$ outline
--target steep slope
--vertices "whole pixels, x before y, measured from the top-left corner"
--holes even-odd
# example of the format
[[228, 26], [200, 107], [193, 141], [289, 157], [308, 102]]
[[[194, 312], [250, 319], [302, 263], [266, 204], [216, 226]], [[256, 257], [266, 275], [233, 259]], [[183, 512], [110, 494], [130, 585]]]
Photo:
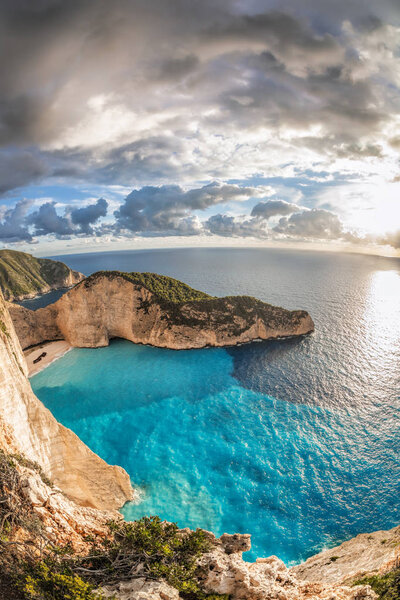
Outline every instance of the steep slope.
[[384, 573], [400, 565], [400, 525], [390, 530], [378, 531], [371, 533], [362, 533], [338, 546], [322, 552], [309, 558], [306, 562], [291, 569], [292, 573], [300, 580], [317, 581], [323, 580], [327, 582], [346, 583], [370, 574]]
[[201, 348], [208, 346], [227, 346], [259, 340], [308, 334], [314, 330], [313, 321], [306, 311], [290, 311], [267, 304], [251, 297], [241, 296], [213, 298], [173, 279], [153, 274], [139, 273], [99, 272], [92, 275], [74, 287], [54, 304], [34, 312], [18, 306], [8, 306], [20, 341], [23, 348], [51, 340], [64, 339], [75, 347], [98, 347], [108, 345], [110, 339], [118, 337], [134, 342], [175, 349]]
[[73, 271], [62, 262], [40, 258], [36, 258], [29, 254], [22, 252], [11, 250], [0, 250], [0, 288], [6, 300], [19, 300], [32, 297], [49, 291], [55, 289], [70, 287], [82, 280], [84, 276], [76, 271]]
[[[91, 553], [85, 563], [86, 568], [78, 572], [104, 589], [104, 597], [112, 596], [120, 600], [177, 600], [181, 596], [162, 570], [156, 575], [147, 576], [149, 555], [143, 555], [143, 544], [156, 543], [159, 554], [162, 549], [168, 558], [172, 549], [164, 544], [162, 530], [153, 541], [147, 536], [131, 536], [129, 525], [111, 526], [107, 522], [116, 515], [90, 507], [115, 508], [131, 496], [128, 477], [121, 468], [108, 466], [88, 449], [72, 432], [61, 426], [33, 394], [26, 376], [26, 367], [19, 343], [4, 302], [0, 293], [0, 447], [7, 455], [0, 453], [0, 523], [0, 589], [7, 589], [12, 581], [13, 565], [10, 561], [11, 573], [3, 571], [7, 552], [17, 572], [23, 568], [30, 549], [31, 561], [43, 561], [43, 551], [49, 551], [54, 570], [58, 563], [64, 581], [68, 581], [62, 561], [68, 559], [79, 566], [79, 558], [93, 551], [93, 539], [100, 545], [107, 536], [102, 556], [109, 556], [114, 566], [118, 562], [120, 575], [116, 580], [112, 569], [104, 568], [100, 577]], [[351, 540], [337, 549], [319, 555], [302, 566], [290, 570], [276, 557], [258, 559], [254, 564], [243, 561], [242, 552], [250, 549], [250, 535], [225, 535], [218, 539], [212, 534], [204, 532], [210, 546], [197, 555], [196, 585], [203, 591], [202, 595], [189, 597], [204, 598], [204, 594], [226, 594], [233, 600], [268, 600], [274, 598], [282, 600], [374, 600], [376, 596], [368, 585], [348, 587], [341, 584], [345, 574], [359, 572], [360, 549], [363, 545], [362, 571], [370, 572], [392, 567], [394, 555], [390, 553], [398, 543], [398, 529]], [[38, 462], [61, 489], [51, 486], [38, 468], [20, 454]], [[340, 552], [343, 564], [336, 575], [332, 568], [332, 552]], [[58, 593], [51, 597], [59, 599], [74, 596]], [[30, 578], [30, 586], [39, 585], [38, 580]], [[107, 537], [118, 530], [117, 540]], [[178, 535], [187, 536], [189, 530], [181, 530]], [[8, 453], [19, 453], [13, 460]], [[40, 596], [24, 595], [24, 599]], [[128, 532], [121, 538], [122, 531]]]
[[117, 509], [133, 496], [128, 475], [122, 468], [109, 466], [89, 449], [74, 433], [57, 422], [53, 416], [34, 395], [26, 376], [27, 372], [25, 360], [2, 296], [0, 291], [0, 448], [8, 452], [21, 453], [40, 464], [51, 479], [71, 498], [83, 505], [107, 509]]

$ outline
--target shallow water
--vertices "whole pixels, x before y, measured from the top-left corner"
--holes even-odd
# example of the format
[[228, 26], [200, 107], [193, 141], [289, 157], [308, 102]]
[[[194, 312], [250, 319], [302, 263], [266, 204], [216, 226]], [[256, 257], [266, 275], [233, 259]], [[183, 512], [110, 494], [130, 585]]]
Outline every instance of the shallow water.
[[141, 503], [127, 505], [123, 511], [127, 519], [156, 513], [183, 526], [201, 526], [216, 532], [252, 532], [253, 549], [248, 558], [275, 553], [290, 564], [360, 532], [393, 526], [399, 522], [400, 426], [400, 265], [398, 260], [349, 255], [263, 250], [227, 250], [223, 249], [101, 254], [63, 257], [67, 264], [86, 273], [103, 268], [154, 271], [172, 275], [213, 294], [247, 293], [289, 308], [305, 308], [314, 316], [316, 333], [300, 340], [253, 344], [228, 350], [214, 349], [179, 352], [139, 346], [117, 339], [108, 348], [93, 350], [75, 349], [31, 379], [35, 392], [61, 422], [74, 430], [93, 450], [110, 462], [123, 465], [141, 490]]

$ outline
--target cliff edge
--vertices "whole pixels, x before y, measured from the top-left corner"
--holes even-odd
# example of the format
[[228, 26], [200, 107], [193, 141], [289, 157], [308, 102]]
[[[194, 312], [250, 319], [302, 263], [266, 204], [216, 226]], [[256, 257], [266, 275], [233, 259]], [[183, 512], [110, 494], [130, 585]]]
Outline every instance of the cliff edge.
[[[311, 558], [303, 565], [289, 569], [275, 556], [258, 559], [254, 564], [244, 561], [241, 554], [250, 549], [250, 535], [225, 534], [217, 539], [209, 532], [181, 530], [154, 518], [132, 523], [115, 522], [116, 514], [102, 509], [114, 509], [132, 496], [128, 475], [120, 468], [109, 466], [86, 447], [71, 431], [60, 425], [35, 396], [26, 377], [26, 364], [5, 303], [0, 293], [0, 552], [0, 597], [3, 590], [10, 597], [22, 600], [46, 597], [50, 586], [52, 598], [62, 599], [74, 597], [91, 597], [91, 589], [96, 587], [98, 599], [115, 598], [119, 600], [176, 600], [189, 597], [203, 599], [210, 593], [215, 600], [314, 600], [375, 600], [377, 596], [368, 585], [342, 585], [357, 575], [374, 572], [384, 573], [398, 564], [399, 529], [356, 537], [341, 546]], [[102, 276], [88, 284], [107, 285]], [[54, 480], [55, 486], [44, 475]]]
[[37, 311], [31, 311], [16, 305], [8, 305], [21, 345], [25, 348], [47, 341], [63, 339], [76, 347], [94, 347], [107, 346], [111, 338], [123, 338], [133, 342], [174, 349], [188, 349], [212, 346], [229, 346], [253, 341], [308, 334], [314, 330], [314, 325], [309, 313], [301, 310], [289, 311], [247, 296], [235, 296], [220, 298], [211, 297], [171, 278], [149, 273], [101, 272], [91, 275], [66, 293], [55, 303]]
[[62, 426], [35, 396], [27, 378], [27, 368], [21, 347], [0, 291], [0, 448], [9, 453], [22, 454], [40, 464], [46, 473], [67, 495], [81, 505], [107, 509], [116, 509], [132, 498], [133, 494], [128, 475], [121, 467], [108, 465], [88, 448], [72, 431]]
[[0, 250], [0, 289], [3, 293], [4, 298], [9, 301], [26, 299], [57, 289], [71, 287], [80, 281], [84, 279], [84, 275], [76, 271], [71, 270], [68, 266], [61, 262], [42, 258], [36, 258], [29, 254], [17, 251], [4, 249], [6, 250]]

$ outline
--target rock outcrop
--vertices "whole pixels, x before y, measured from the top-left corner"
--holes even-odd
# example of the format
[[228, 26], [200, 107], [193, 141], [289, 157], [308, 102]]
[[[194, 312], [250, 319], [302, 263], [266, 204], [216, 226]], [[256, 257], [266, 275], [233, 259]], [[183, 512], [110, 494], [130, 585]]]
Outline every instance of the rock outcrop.
[[285, 600], [371, 600], [377, 597], [369, 586], [360, 586], [350, 587], [327, 583], [322, 579], [316, 582], [299, 581], [280, 559], [275, 556], [257, 559], [254, 563], [245, 562], [242, 557], [242, 552], [250, 549], [250, 535], [224, 535], [213, 541], [213, 549], [201, 559], [204, 589], [210, 593], [227, 594], [233, 600], [267, 600], [272, 599]]
[[11, 250], [0, 250], [0, 289], [3, 293], [4, 298], [9, 301], [18, 300], [35, 297], [36, 295], [46, 293], [52, 290], [71, 287], [83, 279], [84, 275], [76, 271], [71, 270], [68, 266], [61, 262], [48, 259], [36, 258], [29, 254], [22, 252]]
[[[345, 586], [335, 583], [302, 581], [275, 556], [259, 559], [254, 564], [243, 560], [242, 553], [251, 548], [250, 536], [237, 534], [232, 535], [224, 534], [219, 539], [209, 532], [205, 532], [210, 543], [210, 550], [198, 559], [198, 581], [206, 593], [229, 595], [230, 600], [376, 600], [376, 596], [369, 586]], [[17, 465], [18, 472], [23, 481], [23, 495], [29, 502], [34, 513], [44, 528], [46, 539], [57, 546], [71, 545], [76, 556], [87, 554], [91, 549], [91, 539], [104, 538], [108, 533], [107, 522], [116, 515], [110, 512], [78, 506], [63, 495], [59, 489], [50, 487], [42, 478], [37, 470], [21, 465]], [[104, 596], [118, 600], [178, 600], [180, 596], [177, 590], [165, 581], [136, 576], [103, 587], [99, 590]], [[24, 539], [24, 535], [20, 533], [19, 539]]]
[[[303, 310], [290, 311], [264, 303], [254, 298], [242, 296], [219, 298], [209, 297], [169, 278], [149, 274], [127, 274], [116, 272], [99, 272], [87, 278], [65, 294], [56, 303], [34, 312], [16, 305], [8, 306], [22, 347], [26, 348], [46, 341], [63, 339], [76, 347], [94, 347], [107, 346], [111, 338], [123, 338], [133, 342], [174, 349], [184, 349], [234, 345], [252, 341], [308, 334], [314, 330], [314, 324], [309, 314]], [[168, 286], [172, 281], [178, 291], [173, 296], [164, 292], [162, 285]], [[191, 291], [195, 299], [186, 301]], [[178, 286], [183, 286], [182, 294]], [[145, 275], [150, 277], [143, 281]]]
[[368, 575], [386, 573], [400, 564], [400, 525], [390, 530], [360, 534], [336, 547], [322, 552], [309, 558], [306, 562], [291, 569], [291, 573], [301, 580], [343, 583], [356, 580]]
[[108, 465], [96, 455], [71, 431], [58, 423], [51, 413], [34, 395], [28, 380], [25, 360], [9, 314], [0, 291], [0, 448], [9, 453], [20, 453], [40, 464], [48, 476], [71, 498], [81, 505], [107, 509], [117, 509], [132, 497], [133, 493], [127, 473], [121, 467]]
[[[118, 467], [111, 467], [90, 451], [72, 432], [60, 425], [34, 395], [26, 377], [26, 364], [6, 306], [0, 293], [0, 448], [9, 453], [18, 453], [37, 461], [59, 487], [51, 487], [38, 469], [18, 457], [16, 467], [23, 482], [22, 493], [39, 519], [49, 541], [57, 546], [70, 545], [77, 554], [86, 554], [91, 548], [90, 538], [105, 537], [108, 531], [107, 522], [117, 516], [113, 510], [132, 495], [128, 475]], [[362, 575], [373, 572], [382, 572], [396, 565], [400, 527], [390, 531], [358, 536], [338, 547], [310, 558], [305, 564], [289, 569], [275, 556], [259, 559], [252, 564], [243, 560], [242, 553], [250, 549], [250, 535], [226, 534], [217, 539], [212, 533], [207, 533], [211, 548], [198, 559], [198, 581], [204, 591], [210, 594], [225, 594], [234, 600], [376, 600], [376, 595], [369, 586], [349, 586], [342, 584]], [[121, 600], [179, 600], [178, 591], [162, 579], [157, 581], [137, 576], [130, 580], [117, 582], [101, 590], [104, 595]], [[142, 290], [130, 291], [129, 301], [148, 301], [149, 313], [153, 305], [152, 297]], [[106, 339], [104, 331], [113, 334], [113, 320], [105, 321], [102, 340]], [[102, 293], [112, 292], [113, 288], [101, 279], [98, 283], [105, 287]], [[111, 306], [119, 307], [120, 303], [119, 291]], [[88, 298], [89, 307], [100, 310], [98, 306], [89, 304], [94, 299]], [[83, 293], [80, 306], [85, 306]], [[23, 529], [18, 539], [24, 540]], [[223, 299], [223, 306], [232, 299]], [[72, 291], [80, 294], [79, 286]], [[260, 318], [257, 311], [253, 319]], [[70, 306], [67, 300], [65, 311]]]

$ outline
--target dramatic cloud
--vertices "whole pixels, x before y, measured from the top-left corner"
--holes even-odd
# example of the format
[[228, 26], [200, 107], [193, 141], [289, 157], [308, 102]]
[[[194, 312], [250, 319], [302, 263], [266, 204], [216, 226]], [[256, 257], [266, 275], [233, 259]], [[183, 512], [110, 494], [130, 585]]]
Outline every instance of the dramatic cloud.
[[149, 186], [133, 191], [127, 196], [123, 205], [114, 213], [117, 227], [134, 232], [174, 232], [181, 233], [188, 228], [183, 227], [182, 223], [188, 223], [187, 219], [190, 215], [190, 211], [203, 211], [211, 206], [232, 201], [239, 201], [254, 197], [264, 196], [270, 192], [270, 188], [241, 187], [237, 185], [220, 184], [214, 182], [205, 186], [185, 191], [178, 185], [172, 185], [157, 187]]
[[397, 231], [377, 240], [379, 244], [389, 245], [396, 249], [400, 249], [400, 230]]
[[91, 225], [97, 222], [101, 217], [105, 217], [107, 213], [108, 204], [106, 200], [100, 197], [95, 204], [89, 205], [82, 208], [73, 209], [70, 214], [72, 223], [79, 226], [82, 233], [90, 234], [93, 233], [93, 229]]
[[0, 239], [2, 242], [9, 243], [20, 241], [31, 241], [32, 237], [26, 226], [26, 216], [32, 202], [28, 200], [21, 200], [12, 208], [0, 211]]
[[236, 237], [249, 237], [264, 238], [268, 237], [265, 223], [261, 220], [253, 218], [239, 217], [227, 216], [229, 215], [216, 214], [208, 219], [205, 224], [205, 229], [209, 231], [210, 233], [221, 236]]
[[[380, 189], [397, 178], [400, 131], [400, 8], [396, 0], [384, 0], [366, 5], [364, 0], [325, 2], [314, 0], [205, 0], [196, 3], [179, 0], [39, 0], [2, 0], [0, 8], [0, 193], [9, 207], [1, 222], [4, 239], [30, 240], [29, 236], [90, 236], [105, 233], [198, 235], [265, 236], [267, 219], [283, 217], [271, 236], [320, 239], [344, 238], [338, 214], [350, 221], [346, 204], [353, 185], [369, 186], [375, 197], [361, 197], [350, 224], [357, 223], [357, 212], [381, 205]], [[136, 188], [115, 212], [115, 223], [103, 198], [93, 204], [87, 198], [110, 197], [113, 212], [117, 204], [112, 187]], [[348, 188], [349, 194], [338, 193], [335, 211], [324, 215], [321, 196], [340, 184]], [[51, 199], [23, 214], [15, 196]], [[91, 190], [75, 197], [66, 210], [65, 187]], [[265, 182], [278, 191], [272, 199]], [[368, 233], [379, 235], [372, 222]], [[47, 188], [35, 195], [35, 186]]]
[[279, 215], [288, 215], [299, 211], [300, 207], [295, 204], [280, 200], [271, 200], [267, 202], [261, 202], [254, 206], [252, 210], [251, 215], [257, 217], [262, 217], [267, 220], [272, 217]]
[[50, 173], [49, 168], [41, 158], [28, 151], [20, 150], [8, 150], [10, 151], [0, 150], [0, 196], [4, 193], [37, 180]]
[[73, 230], [68, 219], [57, 214], [54, 202], [46, 202], [40, 206], [40, 208], [29, 216], [28, 221], [29, 225], [33, 225], [35, 235], [40, 235], [54, 234], [58, 236], [67, 236], [73, 233]]
[[343, 227], [337, 215], [322, 209], [311, 209], [313, 210], [292, 214], [289, 218], [285, 217], [281, 218], [278, 225], [274, 229], [275, 232], [290, 236], [299, 237], [307, 239], [340, 239], [343, 235]]

